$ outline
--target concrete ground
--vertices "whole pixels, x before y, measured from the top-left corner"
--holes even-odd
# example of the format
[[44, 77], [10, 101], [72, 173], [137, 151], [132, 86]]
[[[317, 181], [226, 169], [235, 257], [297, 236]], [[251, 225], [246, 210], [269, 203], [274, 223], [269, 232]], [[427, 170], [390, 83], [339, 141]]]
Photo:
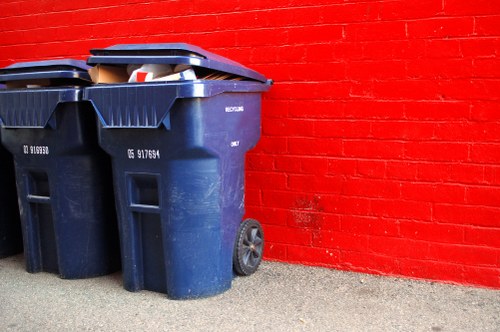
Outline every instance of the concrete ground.
[[236, 278], [231, 289], [225, 293], [211, 298], [183, 301], [168, 300], [165, 295], [147, 291], [132, 293], [122, 289], [121, 273], [85, 280], [63, 280], [54, 275], [46, 273], [30, 274], [24, 271], [23, 255], [19, 255], [0, 260], [0, 330], [5, 331], [496, 331], [500, 331], [500, 291], [368, 275], [324, 269], [268, 262], [264, 262], [256, 273], [249, 277]]

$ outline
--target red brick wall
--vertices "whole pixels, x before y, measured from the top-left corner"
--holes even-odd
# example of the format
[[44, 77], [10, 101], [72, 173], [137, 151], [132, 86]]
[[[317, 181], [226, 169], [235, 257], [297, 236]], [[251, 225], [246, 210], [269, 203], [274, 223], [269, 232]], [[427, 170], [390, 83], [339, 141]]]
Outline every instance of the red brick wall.
[[157, 42], [188, 42], [229, 57], [261, 72], [276, 81], [274, 87], [263, 98], [263, 136], [257, 147], [248, 156], [246, 203], [248, 215], [256, 217], [264, 223], [267, 238], [266, 257], [270, 259], [359, 271], [440, 280], [500, 288], [500, 61], [500, 2], [489, 0], [377, 0], [299, 0], [243, 1], [181, 0], [177, 1], [115, 0], [91, 1], [3, 0], [0, 4], [0, 67], [18, 61], [62, 57], [86, 58], [89, 49], [118, 43]]

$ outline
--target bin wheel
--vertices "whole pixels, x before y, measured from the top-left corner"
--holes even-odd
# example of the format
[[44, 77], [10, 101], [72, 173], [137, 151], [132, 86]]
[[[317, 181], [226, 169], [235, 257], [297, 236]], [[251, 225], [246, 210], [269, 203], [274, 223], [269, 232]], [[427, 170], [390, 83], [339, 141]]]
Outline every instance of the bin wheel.
[[247, 276], [253, 274], [257, 269], [261, 263], [264, 243], [263, 232], [261, 225], [256, 219], [246, 219], [241, 224], [238, 232], [233, 255], [233, 266], [236, 273], [241, 276]]

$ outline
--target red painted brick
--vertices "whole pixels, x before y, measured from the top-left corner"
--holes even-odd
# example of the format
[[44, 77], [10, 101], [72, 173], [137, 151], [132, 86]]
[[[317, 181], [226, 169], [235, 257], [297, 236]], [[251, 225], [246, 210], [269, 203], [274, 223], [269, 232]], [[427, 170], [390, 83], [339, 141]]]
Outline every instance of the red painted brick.
[[400, 226], [400, 232], [401, 236], [411, 239], [425, 241], [441, 243], [464, 243], [464, 227], [455, 225], [409, 221], [401, 221]]
[[473, 2], [466, 2], [459, 0], [446, 0], [444, 3], [444, 13], [447, 15], [477, 15], [494, 14], [498, 14], [500, 10], [500, 6], [497, 2], [493, 1], [485, 0], [477, 0]]
[[408, 37], [413, 38], [430, 38], [443, 37], [447, 38], [452, 37], [465, 37], [473, 35], [474, 19], [471, 17], [462, 17], [452, 18], [446, 17], [448, 18], [434, 18], [423, 20], [410, 21], [407, 24]]
[[420, 278], [432, 280], [446, 280], [461, 283], [465, 283], [465, 279], [464, 266], [457, 264], [452, 264], [444, 262], [414, 259], [401, 259], [400, 264], [402, 274], [411, 276], [416, 278]]
[[404, 144], [400, 142], [394, 141], [363, 140], [345, 140], [343, 143], [344, 156], [348, 157], [365, 158], [376, 158], [399, 159], [403, 158], [404, 152]]
[[438, 79], [442, 78], [446, 79], [453, 78], [467, 78], [472, 76], [474, 71], [472, 59], [418, 59], [406, 62], [407, 74], [409, 78], [414, 79], [414, 78], [419, 79], [421, 78], [426, 79]]
[[[500, 207], [500, 187], [475, 187], [469, 186], [467, 189], [467, 194], [466, 201], [468, 204], [477, 205], [489, 206], [496, 207]], [[499, 225], [500, 227], [500, 220]]]
[[376, 200], [371, 200], [371, 210], [373, 215], [381, 217], [409, 219], [426, 220], [430, 221], [432, 214], [432, 203], [423, 202], [389, 199], [390, 200], [380, 199]]
[[387, 166], [386, 175], [388, 179], [411, 180], [416, 180], [417, 178], [418, 164], [413, 162], [401, 161], [388, 161]]
[[443, 244], [431, 243], [430, 245], [428, 257], [433, 260], [444, 261], [458, 264], [484, 266], [491, 266], [495, 267], [497, 262], [496, 256], [498, 250], [484, 247], [471, 246], [448, 244]]
[[269, 260], [287, 261], [287, 252], [288, 246], [283, 244], [281, 244], [271, 243], [266, 241], [264, 244], [264, 251], [263, 255], [264, 259]]
[[406, 62], [394, 60], [376, 61], [368, 61], [352, 61], [347, 64], [346, 73], [348, 79], [357, 80], [389, 79], [399, 79], [407, 77]]
[[380, 2], [379, 18], [383, 20], [415, 19], [422, 18], [426, 18], [435, 16], [439, 16], [442, 12], [442, 2], [434, 0], [421, 0], [423, 1], [415, 2], [398, 1], [384, 2]]
[[414, 121], [410, 122], [406, 121], [377, 121], [372, 123], [371, 128], [373, 137], [380, 139], [390, 139], [411, 140], [420, 139], [418, 140], [433, 139], [436, 124], [428, 122], [420, 122]]
[[313, 247], [297, 246], [287, 246], [287, 260], [291, 262], [299, 263], [309, 265], [333, 266], [338, 264], [339, 260], [339, 251], [334, 249], [317, 248]]
[[293, 137], [288, 139], [288, 151], [290, 154], [294, 154], [316, 156], [340, 156], [342, 153], [342, 143], [340, 139], [321, 139], [305, 138]]
[[279, 226], [271, 225], [267, 225], [265, 229], [265, 234], [266, 240], [272, 243], [282, 243], [298, 245], [311, 245], [312, 241], [312, 234], [311, 230], [300, 228], [294, 228]]
[[437, 161], [468, 161], [469, 149], [468, 144], [441, 142], [412, 142], [405, 145], [404, 155], [406, 159], [414, 160]]
[[283, 190], [287, 188], [288, 181], [287, 177], [284, 173], [270, 172], [260, 172], [255, 171], [246, 173], [246, 183], [249, 188], [258, 189], [266, 189]]
[[373, 161], [371, 160], [359, 160], [357, 164], [357, 170], [356, 174], [365, 177], [382, 179], [385, 178], [387, 162], [382, 160]]
[[359, 121], [331, 120], [317, 120], [314, 124], [314, 136], [324, 138], [322, 137], [341, 138], [364, 138], [370, 136], [371, 123], [367, 121]]
[[401, 187], [399, 182], [386, 180], [382, 179], [372, 179], [361, 178], [357, 179], [350, 179], [343, 184], [342, 193], [349, 196], [373, 197], [380, 198], [392, 198], [396, 199], [401, 197]]
[[487, 163], [498, 164], [500, 153], [500, 144], [473, 144], [471, 147], [471, 161], [476, 162], [483, 163]]
[[327, 176], [305, 175], [297, 175], [293, 174], [288, 176], [288, 186], [289, 190], [316, 193], [327, 193], [340, 194], [344, 185], [344, 180], [339, 176]]
[[489, 227], [498, 227], [500, 218], [500, 208], [494, 207], [473, 206], [453, 204], [434, 204], [433, 211], [433, 221], [465, 225], [469, 225]]
[[500, 248], [500, 224], [493, 228], [488, 228], [470, 227], [465, 229], [465, 243], [467, 244], [479, 246], [487, 246], [495, 248]]
[[464, 266], [464, 283], [474, 285], [478, 285], [490, 287], [498, 289], [500, 286], [500, 268], [490, 268], [471, 266]]
[[368, 241], [368, 248], [371, 253], [381, 254], [394, 257], [403, 258], [417, 258], [424, 259], [428, 257], [429, 253], [429, 244], [424, 241], [416, 241], [404, 238], [397, 238], [382, 236], [371, 236]]
[[366, 101], [350, 100], [345, 106], [344, 111], [344, 115], [346, 118], [359, 120], [362, 119], [404, 119], [404, 104], [400, 102], [396, 102], [380, 100]]
[[364, 272], [380, 274], [400, 274], [400, 259], [398, 258], [388, 256], [369, 253], [361, 253], [353, 251], [342, 251], [340, 258], [340, 266], [347, 269]]
[[467, 120], [470, 116], [470, 104], [467, 102], [449, 101], [445, 102], [427, 101], [417, 101], [415, 102], [405, 102], [404, 109], [405, 118], [409, 119], [420, 120]]
[[357, 251], [363, 252], [366, 251], [368, 242], [368, 236], [356, 234], [347, 233], [335, 231], [322, 231], [322, 232], [314, 236], [313, 241], [314, 246], [325, 248], [330, 248], [342, 250]]
[[392, 40], [401, 40], [406, 38], [405, 27], [405, 22], [399, 21], [395, 21], [393, 22], [374, 22], [355, 24], [350, 24], [346, 26], [345, 31], [346, 39], [356, 41], [369, 41]]

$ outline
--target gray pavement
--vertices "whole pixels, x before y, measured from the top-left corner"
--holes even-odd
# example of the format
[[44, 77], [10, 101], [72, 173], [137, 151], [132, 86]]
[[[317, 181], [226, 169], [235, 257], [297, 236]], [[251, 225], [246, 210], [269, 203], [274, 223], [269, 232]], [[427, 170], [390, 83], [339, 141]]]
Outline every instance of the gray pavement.
[[19, 255], [0, 260], [0, 331], [7, 331], [496, 331], [500, 331], [500, 291], [378, 276], [270, 262], [264, 262], [256, 273], [249, 277], [236, 278], [231, 289], [225, 293], [211, 298], [183, 301], [168, 300], [165, 295], [147, 291], [132, 293], [122, 289], [121, 273], [85, 280], [63, 280], [54, 275], [46, 273], [30, 274], [24, 271], [23, 255]]

